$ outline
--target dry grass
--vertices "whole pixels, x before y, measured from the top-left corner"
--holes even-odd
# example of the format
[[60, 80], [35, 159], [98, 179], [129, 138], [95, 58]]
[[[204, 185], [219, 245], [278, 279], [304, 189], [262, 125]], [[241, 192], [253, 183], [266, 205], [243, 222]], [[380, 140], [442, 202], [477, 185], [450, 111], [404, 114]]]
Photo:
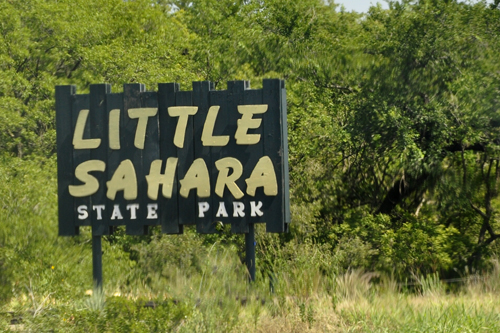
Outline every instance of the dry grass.
[[[193, 332], [447, 332], [500, 332], [500, 265], [495, 261], [491, 273], [478, 277], [472, 277], [460, 293], [446, 294], [442, 283], [437, 275], [415, 277], [418, 284], [417, 292], [409, 293], [402, 292], [399, 284], [392, 277], [352, 270], [342, 274], [325, 274], [314, 261], [314, 250], [305, 256], [311, 260], [293, 260], [287, 265], [280, 266], [273, 282], [274, 292], [270, 292], [268, 276], [258, 276], [257, 282], [250, 284], [246, 283], [246, 272], [234, 248], [214, 246], [207, 254], [197, 271], [186, 271], [181, 267], [173, 265], [164, 267], [169, 273], [168, 279], [156, 277], [127, 288], [109, 287], [103, 295], [86, 296], [84, 291], [79, 299], [69, 301], [56, 292], [44, 301], [48, 294], [39, 293], [35, 284], [3, 307], [4, 311], [23, 313], [22, 330], [35, 332], [47, 330], [81, 332], [150, 332], [154, 331]], [[4, 320], [0, 325], [0, 331], [18, 330], [21, 326], [9, 324]], [[150, 300], [161, 305], [152, 309], [144, 309], [144, 302]]]

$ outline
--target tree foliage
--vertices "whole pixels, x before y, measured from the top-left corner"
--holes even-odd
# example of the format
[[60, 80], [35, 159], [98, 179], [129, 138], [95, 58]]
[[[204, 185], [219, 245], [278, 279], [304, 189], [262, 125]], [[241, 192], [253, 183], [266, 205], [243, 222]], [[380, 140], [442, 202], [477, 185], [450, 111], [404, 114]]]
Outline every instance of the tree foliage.
[[[445, 273], [464, 270], [466, 266], [479, 268], [496, 249], [496, 241], [499, 236], [500, 116], [498, 112], [500, 79], [500, 11], [497, 4], [429, 0], [390, 2], [390, 8], [373, 7], [365, 14], [341, 11], [335, 3], [316, 0], [238, 0], [154, 1], [40, 0], [10, 1], [0, 1], [0, 166], [6, 188], [23, 184], [21, 173], [13, 173], [10, 166], [35, 161], [44, 167], [53, 166], [55, 150], [54, 85], [75, 83], [81, 91], [86, 91], [91, 83], [109, 82], [116, 87], [126, 82], [143, 82], [152, 90], [158, 82], [180, 82], [185, 90], [193, 80], [212, 80], [221, 89], [227, 80], [246, 79], [259, 86], [262, 78], [279, 77], [287, 79], [291, 187], [293, 220], [291, 235], [282, 238], [282, 242], [290, 241], [320, 243], [341, 258], [339, 265], [401, 273], [441, 271]], [[1, 225], [13, 212], [13, 204], [4, 200], [0, 212]], [[6, 261], [3, 249], [14, 240], [0, 239], [0, 265]], [[50, 216], [50, 227], [55, 227], [56, 215]], [[358, 256], [349, 256], [357, 249], [364, 249]]]

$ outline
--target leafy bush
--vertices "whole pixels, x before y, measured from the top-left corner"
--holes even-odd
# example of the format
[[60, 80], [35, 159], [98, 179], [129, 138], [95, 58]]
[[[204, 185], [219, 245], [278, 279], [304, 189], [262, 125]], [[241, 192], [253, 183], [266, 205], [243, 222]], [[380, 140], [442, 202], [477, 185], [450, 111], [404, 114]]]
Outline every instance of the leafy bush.
[[391, 218], [385, 215], [367, 215], [360, 217], [352, 217], [346, 224], [339, 227], [339, 239], [337, 249], [337, 254], [340, 258], [340, 262], [345, 268], [349, 267], [396, 274], [400, 276], [407, 276], [412, 273], [429, 273], [439, 271], [447, 272], [451, 270], [457, 262], [453, 260], [456, 255], [455, 251], [463, 249], [461, 240], [457, 239], [458, 231], [452, 226], [445, 228], [442, 224], [436, 223], [426, 218], [419, 218], [412, 215], [405, 215], [401, 216], [396, 226]]

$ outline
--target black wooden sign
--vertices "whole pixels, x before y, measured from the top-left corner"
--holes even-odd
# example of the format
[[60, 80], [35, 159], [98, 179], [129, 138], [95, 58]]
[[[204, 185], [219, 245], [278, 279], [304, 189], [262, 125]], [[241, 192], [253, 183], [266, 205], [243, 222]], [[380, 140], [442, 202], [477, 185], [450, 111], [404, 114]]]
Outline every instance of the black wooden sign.
[[196, 224], [198, 233], [215, 233], [217, 222], [230, 223], [233, 233], [246, 233], [252, 223], [266, 223], [267, 232], [285, 232], [290, 221], [289, 205], [286, 109], [286, 91], [282, 80], [263, 80], [263, 89], [250, 90], [248, 81], [229, 81], [225, 91], [214, 90], [211, 82], [193, 82], [193, 91], [180, 91], [178, 83], [158, 84], [158, 92], [147, 92], [143, 84], [125, 84], [123, 93], [112, 93], [109, 84], [90, 85], [90, 94], [76, 94], [76, 86], [56, 86], [56, 99], [58, 173], [59, 235], [77, 235], [81, 226], [92, 226], [93, 236], [109, 235], [115, 226], [125, 225], [127, 234], [140, 235], [147, 233], [149, 226], [161, 225], [163, 233], [182, 233], [184, 225]]

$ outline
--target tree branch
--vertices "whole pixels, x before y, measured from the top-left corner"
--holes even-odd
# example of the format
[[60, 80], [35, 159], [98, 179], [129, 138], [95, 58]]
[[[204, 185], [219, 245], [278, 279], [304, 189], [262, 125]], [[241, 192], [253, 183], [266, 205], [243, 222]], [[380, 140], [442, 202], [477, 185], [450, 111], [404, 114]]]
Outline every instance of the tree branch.
[[478, 152], [484, 152], [485, 150], [485, 144], [483, 143], [475, 143], [471, 145], [463, 146], [462, 142], [456, 142], [452, 144], [443, 148], [444, 151], [449, 152], [454, 152], [470, 150]]
[[473, 204], [471, 200], [469, 198], [469, 203], [472, 209], [478, 213], [483, 219], [487, 219], [488, 218], [486, 214]]

